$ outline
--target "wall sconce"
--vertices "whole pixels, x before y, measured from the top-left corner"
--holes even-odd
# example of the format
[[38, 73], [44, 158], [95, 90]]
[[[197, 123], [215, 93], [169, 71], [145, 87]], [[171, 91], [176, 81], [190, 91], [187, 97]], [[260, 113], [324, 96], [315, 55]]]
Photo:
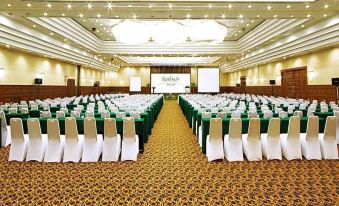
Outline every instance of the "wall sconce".
[[316, 75], [315, 71], [309, 71], [308, 74], [308, 79], [312, 81], [312, 79], [313, 81]]
[[0, 78], [1, 80], [4, 76], [4, 68], [0, 68]]

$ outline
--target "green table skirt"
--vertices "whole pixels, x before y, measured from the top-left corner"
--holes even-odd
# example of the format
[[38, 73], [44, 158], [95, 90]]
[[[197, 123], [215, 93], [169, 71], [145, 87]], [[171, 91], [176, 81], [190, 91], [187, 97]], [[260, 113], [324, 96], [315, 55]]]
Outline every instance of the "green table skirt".
[[[138, 118], [140, 119], [135, 119], [135, 127], [136, 133], [139, 137], [139, 147], [140, 151], [144, 151], [144, 135], [147, 134], [147, 130], [144, 126], [144, 119], [142, 118]], [[97, 133], [102, 135], [104, 132], [104, 118], [96, 118]], [[84, 119], [82, 118], [76, 118], [78, 133], [83, 135], [84, 131]], [[39, 118], [40, 123], [41, 131], [43, 134], [47, 134], [47, 119], [49, 118]], [[123, 132], [123, 119], [119, 118], [116, 119], [117, 132], [122, 136]], [[65, 134], [65, 118], [58, 118], [59, 122], [60, 132], [61, 134]], [[23, 118], [25, 119], [22, 119], [23, 123], [24, 132], [28, 134], [27, 122], [27, 118]]]
[[[209, 134], [210, 118], [203, 118], [202, 121], [202, 150], [205, 155], [206, 153], [206, 143], [207, 135]], [[260, 119], [260, 129], [261, 133], [267, 133], [268, 129], [269, 121], [271, 119], [261, 118]], [[281, 121], [280, 126], [280, 133], [287, 133], [288, 130], [289, 118], [280, 118]], [[222, 124], [223, 136], [229, 133], [229, 128], [230, 118], [224, 118], [226, 119], [222, 119]], [[306, 132], [308, 119], [307, 117], [301, 117], [300, 120], [300, 130], [301, 134]], [[242, 133], [245, 134], [248, 132], [249, 123], [249, 119], [248, 118], [244, 118], [243, 120], [242, 118]], [[322, 133], [324, 132], [325, 122], [326, 120], [322, 118], [319, 118], [319, 132]]]

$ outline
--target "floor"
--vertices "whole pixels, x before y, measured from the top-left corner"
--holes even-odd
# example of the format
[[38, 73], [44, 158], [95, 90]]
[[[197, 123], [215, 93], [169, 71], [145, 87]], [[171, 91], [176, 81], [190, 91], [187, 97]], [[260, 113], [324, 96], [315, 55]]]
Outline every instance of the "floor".
[[269, 161], [251, 162], [246, 161], [232, 163], [225, 161], [208, 163], [206, 158], [202, 153], [179, 107], [176, 102], [167, 100], [156, 123], [144, 153], [140, 155], [137, 162], [95, 163], [65, 163], [7, 162], [9, 148], [0, 148], [0, 205], [114, 205], [152, 205], [156, 206], [165, 205], [305, 205], [339, 205], [339, 161]]

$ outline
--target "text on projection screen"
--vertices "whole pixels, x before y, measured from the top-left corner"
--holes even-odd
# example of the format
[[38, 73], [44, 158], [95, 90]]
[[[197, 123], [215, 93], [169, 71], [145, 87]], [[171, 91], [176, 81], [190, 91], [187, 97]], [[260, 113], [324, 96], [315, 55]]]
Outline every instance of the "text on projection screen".
[[130, 77], [130, 91], [135, 92], [141, 92], [141, 77]]
[[204, 93], [215, 92], [219, 92], [219, 86], [220, 88], [219, 81], [219, 68], [198, 68], [198, 92]]
[[185, 93], [185, 87], [189, 87], [190, 85], [190, 74], [178, 74], [173, 73], [169, 74], [151, 74], [151, 84], [152, 90], [154, 87], [154, 93]]

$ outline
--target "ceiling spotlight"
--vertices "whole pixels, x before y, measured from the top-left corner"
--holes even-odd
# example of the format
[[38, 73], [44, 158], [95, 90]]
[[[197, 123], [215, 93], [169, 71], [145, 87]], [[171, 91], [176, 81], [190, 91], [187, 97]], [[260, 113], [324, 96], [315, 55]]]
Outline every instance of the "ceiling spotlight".
[[92, 9], [93, 7], [94, 6], [90, 3], [88, 3], [86, 7], [89, 9]]
[[172, 9], [173, 5], [171, 3], [169, 4], [168, 5], [169, 9]]
[[97, 17], [100, 18], [101, 18], [101, 14], [97, 14]]
[[252, 8], [252, 5], [248, 5], [248, 8]]
[[312, 16], [309, 14], [307, 14], [307, 18], [310, 18]]
[[131, 3], [130, 5], [129, 3], [128, 7], [132, 7]]
[[48, 3], [47, 6], [49, 8], [53, 7], [52, 6], [52, 4]]
[[52, 36], [55, 34], [52, 32], [49, 34]]
[[13, 5], [9, 3], [8, 2], [7, 7], [11, 7]]
[[34, 29], [36, 26], [37, 25], [33, 25]]
[[119, 18], [118, 14], [117, 16], [116, 14], [115, 18]]
[[231, 9], [232, 9], [233, 5], [232, 7], [232, 4], [228, 4], [228, 8]]
[[84, 15], [83, 14], [79, 14], [79, 17], [82, 18], [83, 18]]
[[310, 4], [309, 6], [308, 4], [304, 7], [308, 9], [309, 7], [310, 9]]
[[241, 14], [240, 13], [239, 18], [243, 18], [243, 15]]
[[66, 7], [67, 7], [68, 10], [72, 9], [72, 4], [70, 3], [68, 3]]
[[211, 8], [212, 8], [212, 4], [209, 4], [208, 7]]
[[327, 14], [322, 15], [325, 17], [327, 17]]
[[108, 2], [106, 7], [107, 7], [108, 10], [112, 10], [113, 6], [111, 2]]
[[278, 16], [279, 15], [274, 15], [274, 18], [277, 18]]
[[11, 46], [7, 44], [6, 43], [6, 47], [9, 48]]
[[60, 14], [63, 16], [65, 16], [65, 13]]
[[261, 16], [259, 14], [255, 17], [259, 18]]
[[26, 5], [27, 7], [31, 7], [32, 6], [31, 3], [27, 3]]
[[271, 4], [270, 6], [269, 4], [267, 7], [268, 10], [271, 10], [272, 8]]
[[291, 5], [287, 5], [286, 8], [289, 9], [291, 8]]
[[326, 9], [330, 6], [327, 4], [325, 4], [324, 7]]
[[45, 12], [42, 14], [45, 16], [49, 15]]
[[152, 6], [153, 5], [149, 4], [149, 8], [152, 8]]
[[304, 28], [304, 24], [302, 24], [301, 27]]
[[136, 14], [133, 14], [133, 19], [136, 19], [137, 18]]
[[187, 14], [186, 17], [188, 19], [192, 16], [189, 14]]
[[224, 13], [223, 15], [222, 13], [221, 18], [225, 19], [225, 17], [226, 17]]

